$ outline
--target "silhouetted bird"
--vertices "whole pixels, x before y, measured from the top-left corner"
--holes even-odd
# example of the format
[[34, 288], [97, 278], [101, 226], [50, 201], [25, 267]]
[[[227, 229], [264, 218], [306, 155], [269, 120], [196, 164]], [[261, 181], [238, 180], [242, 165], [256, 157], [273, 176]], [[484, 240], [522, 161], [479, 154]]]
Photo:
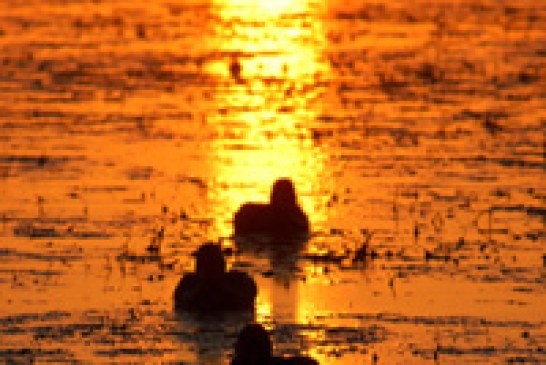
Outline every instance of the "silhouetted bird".
[[247, 324], [240, 333], [234, 347], [234, 354], [230, 365], [320, 365], [317, 361], [309, 357], [296, 356], [294, 357], [276, 357], [272, 355], [272, 344], [268, 333], [263, 326], [256, 324]]
[[279, 238], [283, 238], [303, 236], [309, 234], [309, 222], [306, 215], [298, 204], [295, 190], [292, 181], [285, 178], [276, 180], [272, 188], [269, 204], [257, 203], [247, 203], [241, 206], [234, 216], [234, 231], [236, 235], [261, 234]]
[[196, 272], [184, 275], [177, 286], [174, 293], [174, 301], [176, 309], [206, 313], [211, 313], [225, 311], [252, 310], [257, 293], [257, 288], [253, 279], [245, 273], [233, 270], [226, 273], [226, 263], [219, 245], [212, 244], [204, 244], [196, 251]]

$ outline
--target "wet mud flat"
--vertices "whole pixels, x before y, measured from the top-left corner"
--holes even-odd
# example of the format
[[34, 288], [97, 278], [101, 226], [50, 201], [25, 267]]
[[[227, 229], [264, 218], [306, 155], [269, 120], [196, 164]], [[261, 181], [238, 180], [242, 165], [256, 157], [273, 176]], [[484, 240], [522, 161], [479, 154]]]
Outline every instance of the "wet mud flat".
[[[324, 364], [501, 364], [546, 362], [545, 136], [546, 126], [546, 6], [537, 1], [404, 1], [353, 3], [338, 1], [280, 1], [267, 6], [250, 1], [38, 1], [5, 0], [0, 9], [0, 362], [228, 364], [236, 334], [248, 320], [258, 321], [271, 330], [278, 354], [306, 353]], [[172, 293], [182, 273], [193, 270], [193, 250], [206, 241], [222, 242], [230, 266], [251, 274], [259, 285], [255, 314], [201, 317], [173, 312]], [[313, 226], [310, 240], [297, 249], [242, 245], [231, 237], [231, 215], [243, 201], [266, 201], [272, 181], [279, 176], [291, 176]]]

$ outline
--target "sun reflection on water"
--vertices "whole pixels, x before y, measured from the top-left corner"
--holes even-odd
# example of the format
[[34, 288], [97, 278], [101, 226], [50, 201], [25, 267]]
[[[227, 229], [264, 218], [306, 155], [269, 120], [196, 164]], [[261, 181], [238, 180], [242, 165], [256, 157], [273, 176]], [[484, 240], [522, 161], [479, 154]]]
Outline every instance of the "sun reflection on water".
[[[317, 81], [328, 76], [329, 68], [323, 54], [325, 39], [319, 19], [320, 8], [313, 1], [296, 1], [260, 2], [248, 0], [216, 1], [215, 7], [219, 20], [215, 31], [223, 42], [220, 48], [227, 55], [224, 60], [212, 62], [204, 68], [221, 80], [216, 91], [215, 100], [220, 112], [207, 120], [216, 130], [218, 137], [212, 143], [213, 166], [216, 185], [209, 190], [209, 197], [215, 206], [216, 230], [219, 236], [228, 236], [232, 233], [231, 215], [243, 203], [249, 201], [267, 201], [272, 182], [279, 177], [290, 177], [294, 181], [304, 209], [309, 214], [311, 223], [316, 226], [325, 220], [324, 177], [325, 154], [314, 145], [309, 126], [320, 111], [316, 103], [309, 103], [310, 99], [316, 98]], [[240, 65], [240, 80], [230, 73], [230, 65], [234, 61]]]
[[[303, 1], [288, 0], [269, 2], [246, 0], [217, 1], [214, 6], [219, 20], [215, 32], [223, 42], [219, 47], [223, 55], [220, 59], [205, 65], [204, 69], [219, 80], [215, 93], [215, 100], [219, 112], [208, 117], [207, 121], [214, 129], [217, 136], [211, 147], [214, 182], [208, 192], [215, 218], [214, 232], [221, 238], [232, 235], [232, 215], [243, 202], [268, 200], [272, 183], [279, 177], [290, 177], [295, 183], [300, 203], [309, 216], [313, 231], [317, 231], [327, 219], [327, 203], [331, 180], [326, 171], [327, 156], [313, 141], [311, 129], [317, 118], [323, 111], [316, 97], [322, 93], [320, 84], [327, 80], [331, 71], [324, 54], [327, 44], [321, 21], [323, 9], [311, 0]], [[269, 328], [278, 323], [308, 323], [314, 313], [310, 298], [302, 298], [302, 284], [288, 268], [282, 278], [266, 279], [255, 277], [259, 287], [255, 319]], [[234, 74], [232, 67], [234, 62], [240, 66], [240, 73]]]

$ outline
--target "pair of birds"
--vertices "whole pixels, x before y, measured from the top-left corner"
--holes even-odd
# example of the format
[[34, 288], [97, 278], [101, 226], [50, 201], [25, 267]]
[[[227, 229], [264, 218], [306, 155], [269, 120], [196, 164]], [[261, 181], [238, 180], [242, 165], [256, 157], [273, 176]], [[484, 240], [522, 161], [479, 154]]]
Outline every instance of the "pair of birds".
[[[175, 308], [182, 310], [201, 313], [215, 313], [229, 311], [254, 310], [254, 303], [257, 293], [257, 288], [253, 279], [247, 274], [236, 270], [226, 271], [226, 263], [219, 245], [211, 244], [204, 244], [196, 251], [196, 273], [185, 274], [174, 291]], [[276, 357], [272, 355], [272, 345], [268, 332], [260, 324], [248, 324], [240, 333], [234, 347], [234, 354], [230, 365], [318, 365], [317, 361], [308, 357]]]
[[[213, 312], [235, 310], [251, 310], [254, 306], [254, 300], [257, 294], [257, 289], [253, 279], [245, 273], [237, 271], [226, 271], [226, 263], [220, 246], [212, 244], [204, 244], [196, 251], [196, 272], [184, 275], [176, 288], [174, 295], [175, 307], [179, 309], [201, 312]], [[257, 234], [264, 235], [290, 242], [290, 238], [306, 236], [309, 232], [309, 220], [298, 204], [295, 189], [290, 179], [279, 179], [274, 183], [269, 204], [255, 203], [246, 203], [237, 211], [234, 217], [234, 230], [236, 236]]]
[[[253, 310], [258, 287], [248, 274], [235, 270], [227, 271], [225, 259], [219, 245], [211, 244], [204, 244], [196, 252], [196, 269], [194, 273], [185, 274], [175, 289], [174, 300], [176, 309], [202, 313], [216, 313], [224, 311]], [[286, 241], [294, 238], [307, 236], [309, 232], [309, 221], [303, 210], [299, 207], [293, 183], [288, 179], [279, 179], [274, 183], [269, 204], [253, 203], [244, 204], [234, 215], [234, 230], [236, 236], [259, 234]], [[236, 343], [232, 365], [272, 365], [276, 364], [309, 365], [319, 364], [314, 360], [304, 357], [280, 358], [272, 356], [271, 343], [268, 332], [259, 324], [249, 324], [242, 330]]]

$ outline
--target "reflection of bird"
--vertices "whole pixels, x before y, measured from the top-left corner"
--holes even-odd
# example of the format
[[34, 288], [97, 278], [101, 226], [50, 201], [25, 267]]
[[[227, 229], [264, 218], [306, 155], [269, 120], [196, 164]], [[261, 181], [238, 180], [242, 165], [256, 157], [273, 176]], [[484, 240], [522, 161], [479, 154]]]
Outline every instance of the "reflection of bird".
[[240, 333], [234, 347], [234, 354], [231, 365], [318, 365], [317, 361], [309, 357], [303, 357], [299, 356], [291, 357], [278, 357], [272, 356], [272, 344], [268, 333], [263, 326], [256, 324], [247, 324]]
[[304, 236], [309, 233], [309, 222], [307, 217], [297, 202], [296, 193], [292, 181], [285, 178], [276, 180], [272, 188], [269, 204], [255, 203], [247, 203], [241, 206], [234, 216], [234, 230], [236, 235], [259, 234], [280, 238]]
[[230, 73], [233, 79], [237, 81], [241, 81], [241, 75], [242, 67], [237, 58], [232, 58], [232, 60], [230, 64]]
[[204, 244], [196, 251], [196, 272], [184, 275], [175, 289], [174, 300], [176, 309], [205, 313], [235, 310], [252, 310], [254, 306], [254, 301], [257, 294], [257, 289], [254, 280], [245, 273], [237, 271], [226, 272], [226, 265], [224, 257], [219, 246], [214, 244]]

